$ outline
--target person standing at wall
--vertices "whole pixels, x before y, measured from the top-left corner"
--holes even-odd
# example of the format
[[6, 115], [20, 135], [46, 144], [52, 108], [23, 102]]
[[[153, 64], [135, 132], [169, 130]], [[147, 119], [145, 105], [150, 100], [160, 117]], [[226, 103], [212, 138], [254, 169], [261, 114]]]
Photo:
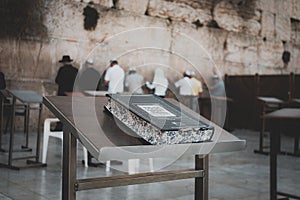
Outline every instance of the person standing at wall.
[[143, 94], [142, 85], [143, 87], [144, 78], [141, 74], [137, 73], [136, 69], [135, 68], [131, 68], [130, 67], [129, 72], [125, 79], [125, 87], [126, 87], [128, 92], [136, 94]]
[[93, 67], [94, 65], [94, 63], [92, 59], [87, 59], [85, 63], [85, 67], [80, 74], [76, 84], [79, 90], [80, 91], [91, 90], [95, 91], [99, 89], [99, 87], [101, 76], [99, 72]]
[[163, 98], [166, 96], [166, 92], [168, 88], [168, 84], [169, 84], [168, 80], [164, 75], [164, 71], [162, 69], [158, 68], [156, 68], [154, 75], [154, 77], [152, 83], [148, 82], [146, 82], [146, 85], [148, 89], [153, 90], [154, 88], [154, 94]]
[[[73, 92], [74, 88], [74, 85], [78, 71], [78, 69], [76, 68], [71, 64], [73, 60], [71, 59], [69, 55], [63, 55], [62, 59], [59, 62], [63, 64], [64, 65], [59, 68], [57, 75], [55, 79], [55, 82], [58, 86], [57, 96], [66, 96], [66, 92]], [[62, 124], [61, 122], [57, 122], [55, 128], [51, 130], [54, 131], [61, 131], [62, 129]]]
[[6, 85], [5, 76], [3, 72], [0, 72], [0, 88], [1, 90], [6, 89]]
[[60, 96], [66, 96], [66, 92], [73, 92], [75, 80], [78, 72], [78, 69], [76, 68], [71, 64], [73, 60], [71, 59], [69, 55], [64, 55], [60, 61], [58, 61], [64, 65], [59, 68], [57, 75], [55, 79], [55, 82], [58, 86], [58, 90], [57, 95]]
[[213, 75], [212, 80], [213, 78], [213, 86], [209, 88], [210, 92], [210, 95], [213, 96], [225, 96], [225, 86], [223, 80], [217, 75]]
[[107, 70], [104, 79], [105, 84], [108, 84], [108, 92], [113, 94], [116, 93], [120, 93], [124, 92], [124, 84], [125, 74], [124, 70], [120, 67], [117, 60], [114, 59], [110, 61], [110, 66]]
[[192, 97], [193, 93], [192, 88], [192, 82], [190, 78], [191, 74], [190, 75], [190, 71], [185, 71], [183, 74], [183, 78], [179, 79], [176, 83], [175, 81], [175, 87], [178, 88], [179, 88], [179, 101], [190, 108], [192, 108]]
[[194, 71], [191, 71], [191, 79], [190, 77], [192, 84], [192, 96], [193, 94], [192, 101], [192, 110], [198, 113], [200, 113], [199, 104], [199, 96], [200, 98], [203, 91], [202, 85], [201, 81], [200, 81], [195, 77], [196, 75]]

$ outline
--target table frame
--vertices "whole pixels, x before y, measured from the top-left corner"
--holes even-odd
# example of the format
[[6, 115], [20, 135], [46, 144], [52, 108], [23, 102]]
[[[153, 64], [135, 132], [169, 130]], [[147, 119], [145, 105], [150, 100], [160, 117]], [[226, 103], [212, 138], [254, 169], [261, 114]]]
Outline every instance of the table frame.
[[271, 130], [270, 139], [270, 162], [269, 160], [270, 168], [270, 199], [273, 200], [277, 200], [277, 195], [283, 196], [289, 198], [299, 199], [300, 200], [300, 197], [295, 195], [277, 191], [277, 154], [279, 153], [278, 148], [280, 144], [280, 120], [300, 120], [300, 115], [296, 116], [297, 115], [293, 115], [289, 116], [290, 115], [283, 113], [285, 112], [298, 110], [300, 114], [300, 109], [286, 108], [285, 108], [267, 114], [263, 116], [265, 119], [274, 121], [274, 125]]
[[[264, 134], [266, 123], [264, 118], [262, 117], [269, 112], [271, 111], [269, 110], [268, 112], [267, 107], [268, 106], [272, 105], [274, 106], [278, 106], [278, 108], [282, 108], [281, 107], [284, 102], [281, 100], [277, 98], [273, 97], [259, 97], [261, 96], [257, 97], [258, 101], [261, 102], [262, 108], [261, 115], [261, 125], [259, 139], [259, 148], [254, 150], [254, 153], [262, 154], [267, 155], [270, 153], [266, 151], [263, 150], [271, 148], [268, 146], [264, 146]], [[274, 111], [274, 110], [275, 109], [271, 110]]]
[[[12, 107], [11, 116], [10, 131], [9, 146], [8, 155], [8, 159], [7, 163], [0, 163], [0, 167], [6, 167], [12, 169], [18, 170], [22, 168], [45, 166], [47, 166], [39, 161], [40, 147], [40, 130], [41, 122], [42, 104], [43, 106], [41, 99], [43, 98], [40, 98], [40, 100], [35, 99], [29, 100], [24, 99], [20, 96], [16, 95], [15, 92], [27, 92], [24, 90], [8, 90], [8, 91], [12, 96]], [[25, 141], [25, 145], [21, 146], [22, 150], [20, 151], [32, 151], [32, 149], [28, 147], [29, 141], [29, 122], [30, 110], [38, 110], [38, 120], [37, 135], [36, 148], [35, 155], [26, 156], [20, 157], [13, 157], [13, 152], [16, 152], [13, 148], [14, 146], [15, 118], [16, 109], [18, 105], [17, 104], [17, 100], [19, 100], [25, 107], [25, 117], [24, 121], [25, 127], [25, 134], [26, 138]], [[13, 165], [13, 160], [25, 160], [27, 159], [27, 165], [21, 166], [17, 166]], [[31, 107], [32, 104], [38, 104], [38, 107]], [[34, 94], [38, 94], [32, 91], [27, 91]], [[33, 158], [36, 160], [28, 160], [28, 159], [32, 159]]]
[[[103, 177], [83, 179], [76, 179], [76, 153], [77, 139], [80, 139], [80, 134], [83, 134], [83, 139], [87, 141], [81, 141], [83, 144], [88, 141], [87, 135], [80, 132], [78, 127], [73, 124], [72, 114], [67, 112], [73, 108], [67, 108], [63, 105], [68, 105], [69, 101], [72, 97], [44, 97], [44, 103], [53, 114], [60, 119], [63, 124], [63, 130], [64, 134], [63, 143], [63, 167], [62, 171], [63, 175], [62, 184], [62, 200], [75, 200], [77, 191], [100, 188], [122, 186], [126, 185], [150, 183], [156, 182], [176, 180], [191, 178], [195, 178], [195, 200], [208, 200], [208, 154], [200, 155], [195, 155], [195, 169], [188, 169], [171, 171], [143, 173], [131, 175], [124, 175], [107, 177]], [[233, 151], [245, 148], [245, 141], [239, 139], [234, 137], [233, 141], [229, 140], [225, 140], [214, 148], [211, 152], [222, 152], [222, 149], [227, 148], [226, 151]], [[91, 145], [94, 147], [86, 146], [89, 151], [94, 152], [94, 157], [98, 157], [100, 154], [98, 147]], [[81, 102], [88, 103], [87, 98], [94, 98], [92, 97], [73, 97], [80, 99]], [[63, 115], [65, 111], [67, 116]], [[61, 104], [58, 102], [64, 102]], [[62, 110], [60, 110], [60, 105]]]

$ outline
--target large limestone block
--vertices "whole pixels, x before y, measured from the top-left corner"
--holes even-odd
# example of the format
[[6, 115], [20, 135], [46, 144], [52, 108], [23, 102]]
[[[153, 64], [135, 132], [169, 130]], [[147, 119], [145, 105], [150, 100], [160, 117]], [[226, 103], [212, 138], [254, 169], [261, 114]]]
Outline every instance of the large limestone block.
[[296, 19], [300, 20], [300, 1], [298, 0], [293, 0], [292, 13], [292, 17]]
[[291, 22], [289, 17], [284, 15], [277, 14], [275, 17], [275, 34], [277, 38], [284, 41], [288, 41], [290, 40], [291, 32]]
[[224, 56], [223, 53], [223, 48], [225, 41], [227, 33], [218, 29], [209, 28], [205, 27], [197, 29], [193, 28], [193, 26], [185, 23], [178, 23], [174, 25], [172, 36], [171, 50], [178, 55], [193, 65], [194, 71], [198, 71], [206, 76], [205, 74], [211, 74], [215, 65], [215, 60], [222, 60]]
[[83, 10], [86, 4], [79, 4], [75, 2], [73, 3], [63, 4], [60, 0], [56, 3], [49, 4], [48, 11], [45, 16], [45, 23], [44, 23], [47, 27], [49, 37], [60, 38], [64, 38], [68, 40], [76, 40], [83, 39], [87, 38], [88, 32], [84, 30], [84, 21]]
[[203, 6], [195, 1], [190, 1], [182, 0], [176, 1], [154, 0], [150, 0], [147, 12], [149, 16], [155, 16], [163, 18], [168, 18], [173, 20], [186, 22], [190, 23], [195, 22], [199, 20], [201, 24], [205, 25], [209, 22], [210, 22], [212, 18], [210, 8], [210, 6]]
[[266, 38], [269, 39], [273, 39], [275, 36], [275, 15], [272, 13], [268, 11], [263, 11], [262, 14], [262, 18], [261, 22], [262, 26], [261, 32], [261, 36]]
[[122, 9], [135, 13], [143, 15], [146, 12], [149, 1], [150, 0], [118, 0], [116, 4], [116, 6], [118, 9]]
[[[254, 9], [253, 11], [247, 13], [241, 14], [241, 13], [245, 12], [244, 8], [242, 8], [237, 5], [236, 5], [229, 1], [220, 1], [215, 7], [213, 12], [214, 14], [214, 18], [220, 27], [226, 30], [236, 32], [242, 32], [253, 35], [259, 35], [259, 34], [261, 30], [261, 26], [260, 21], [261, 15], [260, 11]], [[241, 16], [244, 15], [244, 17]]]
[[263, 68], [267, 67], [272, 68], [277, 68], [282, 66], [283, 64], [281, 59], [283, 51], [284, 51], [283, 43], [279, 40], [267, 40], [265, 41], [259, 41], [258, 46], [258, 66]]
[[98, 4], [102, 6], [110, 8], [114, 6], [113, 1], [114, 0], [75, 0], [73, 1], [80, 2], [89, 3], [93, 2], [94, 4]]
[[275, 1], [277, 0], [256, 0], [256, 8], [263, 11], [267, 11], [272, 13], [276, 13], [276, 3]]
[[175, 51], [175, 50], [189, 55], [196, 54], [193, 56], [197, 58], [202, 57], [214, 60], [214, 59], [218, 60], [222, 60], [224, 56], [223, 53], [223, 49], [227, 33], [221, 30], [217, 29], [209, 28], [205, 27], [197, 29], [193, 28], [191, 25], [183, 23], [178, 23], [174, 25], [173, 31], [173, 35], [172, 50]]
[[251, 37], [240, 33], [230, 33], [226, 41], [226, 53], [225, 60], [231, 62], [241, 63], [246, 66], [249, 67], [253, 68], [253, 66], [257, 66], [257, 59], [258, 61], [257, 52], [257, 46], [258, 42], [256, 38], [255, 37]]
[[289, 17], [292, 15], [293, 9], [293, 0], [275, 0], [276, 8], [276, 13], [280, 15], [283, 15]]
[[261, 31], [262, 27], [261, 22], [260, 24], [257, 20], [253, 19], [248, 19], [250, 20], [246, 20], [244, 23], [245, 33], [247, 33], [251, 35], [259, 35], [259, 34]]
[[243, 19], [238, 13], [236, 9], [233, 4], [227, 1], [222, 1], [216, 5], [213, 12], [214, 16], [214, 18], [220, 27], [224, 29], [229, 31], [240, 32], [242, 31], [243, 27], [244, 24]]
[[[129, 64], [136, 65], [143, 63], [146, 56], [145, 56], [143, 52], [147, 53], [150, 50], [154, 50], [160, 52], [168, 50], [171, 42], [171, 36], [170, 29], [165, 20], [162, 20], [145, 16], [136, 17], [136, 15], [129, 14], [125, 11], [120, 11], [116, 12], [107, 12], [99, 21], [101, 28], [95, 30], [94, 36], [95, 40], [102, 41], [102, 44], [97, 47], [91, 56], [97, 57], [101, 54], [102, 62], [107, 61], [103, 65], [107, 63], [112, 58], [119, 58], [125, 62], [130, 61]], [[156, 62], [154, 59], [152, 62]]]
[[290, 72], [298, 73], [299, 75], [300, 71], [300, 65], [299, 67], [300, 59], [300, 47], [297, 45], [291, 44], [289, 48], [287, 50], [291, 52], [291, 58], [289, 63], [287, 67]]

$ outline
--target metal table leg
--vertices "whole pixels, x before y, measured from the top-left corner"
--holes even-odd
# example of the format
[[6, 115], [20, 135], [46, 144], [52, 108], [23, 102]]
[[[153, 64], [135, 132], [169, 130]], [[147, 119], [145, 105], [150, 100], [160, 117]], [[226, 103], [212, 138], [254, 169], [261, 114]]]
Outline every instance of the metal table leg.
[[280, 126], [278, 125], [279, 123], [277, 120], [275, 124], [274, 122], [274, 126], [272, 131], [270, 135], [270, 199], [272, 200], [276, 200], [277, 198], [277, 157], [279, 141], [279, 136], [280, 132], [279, 128]]
[[28, 148], [29, 140], [29, 125], [30, 109], [30, 105], [26, 105], [25, 108], [24, 124], [25, 130], [24, 129], [26, 139], [25, 144], [26, 145], [22, 145], [22, 148]]
[[2, 142], [3, 126], [3, 114], [4, 104], [4, 100], [1, 94], [0, 100], [0, 104], [1, 102], [0, 107], [0, 152], [4, 152], [4, 150], [2, 148]]
[[208, 178], [209, 176], [208, 155], [196, 155], [195, 158], [195, 170], [204, 170], [204, 176], [195, 178], [195, 200], [208, 200]]
[[62, 172], [63, 174], [62, 179], [63, 177], [62, 184], [62, 199], [65, 200], [75, 200], [76, 198], [75, 181], [76, 183], [76, 158], [77, 150], [76, 152], [77, 146], [77, 141], [75, 137], [72, 134], [66, 127], [67, 126], [63, 126], [63, 167]]

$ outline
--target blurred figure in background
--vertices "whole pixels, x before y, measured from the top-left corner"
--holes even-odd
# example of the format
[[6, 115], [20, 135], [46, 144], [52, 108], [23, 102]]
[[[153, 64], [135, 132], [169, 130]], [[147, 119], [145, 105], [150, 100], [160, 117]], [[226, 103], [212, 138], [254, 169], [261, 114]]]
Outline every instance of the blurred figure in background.
[[213, 84], [214, 84], [213, 86], [209, 88], [210, 94], [212, 96], [225, 96], [225, 86], [223, 80], [217, 75], [213, 75], [212, 80], [213, 78]]
[[183, 74], [183, 78], [182, 78], [175, 82], [175, 87], [179, 89], [179, 95], [178, 97], [179, 101], [190, 108], [192, 108], [192, 99], [193, 95], [192, 86], [192, 80], [190, 79], [191, 75], [190, 71], [186, 70]]
[[152, 83], [149, 83], [147, 80], [146, 84], [147, 88], [153, 90], [154, 88], [154, 94], [156, 95], [164, 98], [166, 96], [166, 92], [168, 88], [168, 85], [169, 83], [167, 79], [164, 75], [164, 71], [162, 69], [158, 68], [156, 68], [154, 75], [154, 77]]
[[144, 82], [144, 78], [141, 74], [137, 73], [136, 69], [135, 68], [131, 68], [130, 67], [129, 72], [125, 79], [125, 87], [126, 87], [128, 92], [138, 94], [143, 94], [142, 85], [143, 87]]
[[192, 110], [198, 113], [200, 113], [199, 102], [199, 96], [200, 98], [203, 91], [202, 85], [201, 81], [200, 81], [195, 77], [196, 75], [194, 71], [191, 71], [192, 90], [192, 96], [193, 94], [192, 101]]
[[94, 91], [99, 89], [99, 87], [101, 76], [99, 72], [93, 67], [94, 65], [94, 63], [92, 59], [88, 59], [85, 63], [85, 67], [80, 74], [78, 80], [77, 79], [77, 84], [79, 91], [91, 90], [95, 90]]

